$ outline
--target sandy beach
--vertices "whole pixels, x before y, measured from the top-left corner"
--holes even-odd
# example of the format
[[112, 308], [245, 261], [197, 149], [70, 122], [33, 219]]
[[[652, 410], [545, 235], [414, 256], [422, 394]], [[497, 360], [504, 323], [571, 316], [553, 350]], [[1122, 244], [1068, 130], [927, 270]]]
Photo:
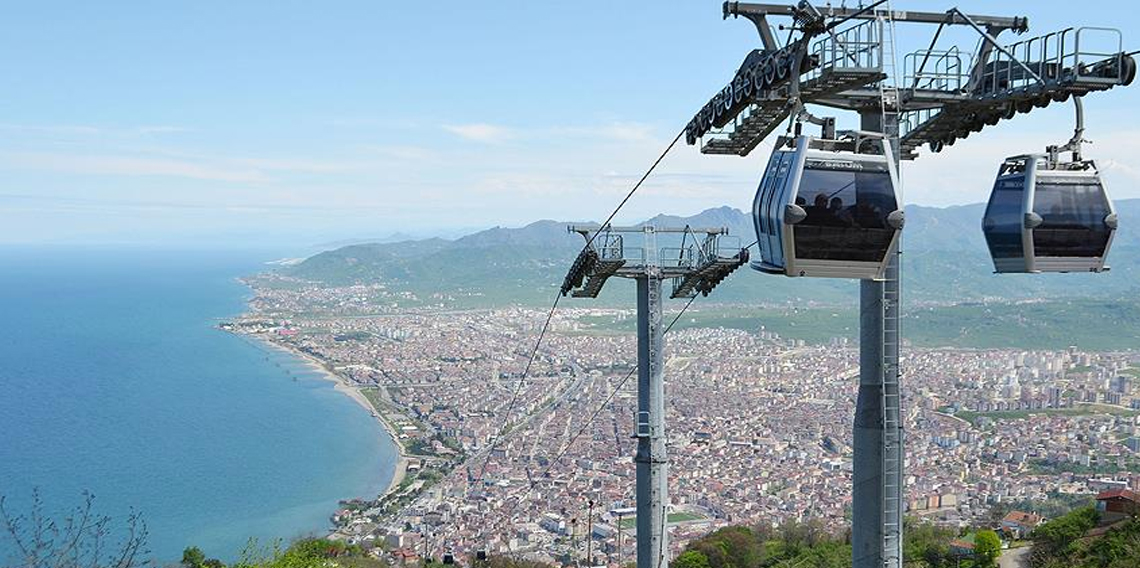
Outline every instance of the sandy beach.
[[318, 359], [308, 354], [277, 343], [266, 338], [258, 336], [246, 336], [253, 338], [270, 347], [287, 353], [304, 361], [324, 378], [334, 383], [334, 389], [350, 398], [369, 412], [380, 424], [385, 432], [392, 440], [396, 446], [398, 455], [391, 480], [380, 496], [387, 496], [400, 486], [406, 476], [408, 461], [406, 449], [398, 437], [397, 431], [393, 425], [388, 423], [380, 409], [376, 408], [360, 389], [350, 383]]

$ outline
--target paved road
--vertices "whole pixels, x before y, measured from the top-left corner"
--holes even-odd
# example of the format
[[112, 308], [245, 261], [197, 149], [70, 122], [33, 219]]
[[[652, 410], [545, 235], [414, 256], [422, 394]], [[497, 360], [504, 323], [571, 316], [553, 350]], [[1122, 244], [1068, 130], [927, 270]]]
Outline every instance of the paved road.
[[1029, 554], [1031, 549], [1030, 545], [1018, 548], [1005, 550], [999, 558], [999, 564], [1000, 568], [1029, 568]]

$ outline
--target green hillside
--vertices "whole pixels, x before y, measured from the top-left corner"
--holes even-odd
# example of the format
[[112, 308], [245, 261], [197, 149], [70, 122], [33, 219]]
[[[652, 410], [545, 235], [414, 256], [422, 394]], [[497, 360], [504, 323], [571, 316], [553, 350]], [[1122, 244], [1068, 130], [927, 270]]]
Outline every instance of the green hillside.
[[[1086, 350], [1126, 350], [1140, 348], [1140, 298], [1127, 298], [1118, 300], [1073, 300], [969, 303], [941, 306], [904, 305], [902, 327], [905, 340], [916, 346], [928, 347], [1064, 349], [1073, 345]], [[675, 324], [674, 329], [720, 327], [750, 331], [765, 330], [775, 332], [784, 338], [801, 339], [811, 343], [824, 343], [841, 336], [855, 342], [858, 338], [858, 307], [853, 303], [847, 306], [798, 308], [787, 306], [757, 307], [732, 305], [694, 306]], [[606, 333], [611, 332], [634, 333], [635, 319], [597, 316], [582, 318], [586, 332]], [[682, 304], [667, 304], [667, 311], [674, 314]]]
[[1140, 519], [1135, 518], [1104, 528], [1097, 529], [1099, 515], [1092, 507], [1073, 511], [1068, 514], [1049, 521], [1037, 528], [1031, 535], [1034, 545], [1030, 559], [1032, 568], [1134, 568], [1140, 565]]
[[[1140, 347], [1140, 229], [1127, 224], [1128, 218], [1140, 219], [1140, 200], [1125, 200], [1117, 203], [1123, 223], [1110, 258], [1113, 270], [1097, 274], [995, 275], [978, 226], [982, 205], [943, 208], [909, 207], [905, 242], [903, 294], [906, 338], [915, 344], [932, 346], [1064, 348], [1073, 345], [1088, 349], [1127, 349]], [[511, 305], [548, 306], [562, 281], [565, 271], [583, 244], [581, 236], [567, 232], [565, 222], [540, 221], [518, 229], [494, 228], [451, 241], [441, 239], [347, 246], [316, 255], [295, 266], [280, 269], [286, 275], [330, 287], [373, 282], [415, 296], [399, 300], [405, 306], [431, 304], [460, 309]], [[835, 337], [856, 338], [858, 283], [847, 280], [791, 278], [761, 274], [744, 266], [726, 279], [708, 299], [698, 300], [699, 311], [678, 325], [721, 326], [753, 330], [761, 326], [790, 338], [819, 342]], [[649, 221], [663, 225], [726, 226], [743, 246], [751, 242], [752, 228], [748, 214], [722, 206], [691, 217], [659, 216]], [[564, 298], [561, 305], [583, 307], [631, 307], [635, 291], [632, 283], [615, 281], [596, 299]], [[600, 330], [626, 328], [592, 320]], [[661, 235], [660, 247], [677, 246], [668, 236]], [[641, 246], [632, 238], [625, 243], [629, 249]]]
[[[516, 229], [493, 228], [452, 241], [439, 239], [348, 246], [316, 255], [295, 266], [284, 268], [285, 274], [329, 285], [378, 282], [422, 296], [452, 295], [457, 306], [493, 306], [505, 303], [547, 305], [584, 240], [566, 231], [567, 222], [541, 221]], [[979, 227], [982, 205], [943, 208], [910, 207], [904, 239], [904, 262], [906, 295], [916, 301], [942, 302], [1014, 299], [1090, 297], [1116, 298], [1140, 293], [1140, 228], [1128, 225], [1128, 218], [1140, 218], [1140, 200], [1124, 200], [1118, 203], [1122, 226], [1110, 259], [1113, 269], [1106, 274], [994, 275]], [[845, 303], [857, 297], [857, 284], [846, 280], [796, 279], [764, 275], [744, 268], [729, 277], [716, 291], [714, 300], [724, 303], [772, 304]], [[690, 217], [659, 216], [648, 221], [664, 225], [725, 226], [742, 246], [751, 243], [754, 237], [750, 216], [738, 210], [721, 206]], [[619, 294], [601, 298], [599, 304], [626, 304], [626, 298]], [[663, 236], [659, 247], [677, 246]], [[631, 240], [626, 247], [640, 246]]]

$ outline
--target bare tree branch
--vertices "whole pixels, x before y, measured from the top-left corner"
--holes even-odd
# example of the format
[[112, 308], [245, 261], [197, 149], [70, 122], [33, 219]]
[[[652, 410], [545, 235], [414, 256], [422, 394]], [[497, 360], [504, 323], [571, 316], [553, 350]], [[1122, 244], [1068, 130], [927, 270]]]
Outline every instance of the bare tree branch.
[[[38, 490], [33, 490], [31, 504], [27, 513], [17, 515], [9, 508], [4, 496], [0, 495], [0, 520], [4, 529], [0, 535], [13, 541], [20, 558], [11, 564], [25, 568], [139, 568], [153, 563], [143, 558], [150, 554], [145, 545], [149, 534], [141, 514], [132, 509], [122, 529], [115, 529], [109, 516], [95, 514], [94, 495], [87, 491], [83, 492], [83, 501], [58, 522], [46, 513], [43, 499]], [[122, 540], [112, 547], [107, 543], [118, 534], [122, 534]]]

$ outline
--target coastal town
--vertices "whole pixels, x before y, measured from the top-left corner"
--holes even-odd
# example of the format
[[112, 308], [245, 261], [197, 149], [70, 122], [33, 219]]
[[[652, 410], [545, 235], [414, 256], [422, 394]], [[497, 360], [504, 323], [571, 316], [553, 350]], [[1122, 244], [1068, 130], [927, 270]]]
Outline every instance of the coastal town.
[[[315, 360], [364, 401], [400, 447], [401, 459], [390, 488], [381, 496], [352, 496], [335, 515], [336, 537], [371, 545], [394, 561], [509, 552], [546, 561], [588, 557], [596, 564], [623, 565], [634, 559], [633, 481], [636, 339], [620, 327], [632, 311], [578, 304], [558, 310], [525, 378], [523, 373], [546, 312], [521, 307], [475, 310], [404, 306], [381, 285], [320, 287], [271, 272], [248, 280], [255, 293], [249, 313], [222, 326]], [[909, 347], [904, 355], [907, 515], [945, 526], [966, 526], [1025, 503], [1076, 502], [1110, 490], [1140, 490], [1140, 354], [1077, 351], [974, 350]], [[850, 519], [853, 418], [859, 350], [844, 337], [813, 345], [762, 329], [681, 327], [667, 334], [666, 356], [670, 548], [675, 554], [690, 540], [720, 526], [813, 522], [840, 530]]]

